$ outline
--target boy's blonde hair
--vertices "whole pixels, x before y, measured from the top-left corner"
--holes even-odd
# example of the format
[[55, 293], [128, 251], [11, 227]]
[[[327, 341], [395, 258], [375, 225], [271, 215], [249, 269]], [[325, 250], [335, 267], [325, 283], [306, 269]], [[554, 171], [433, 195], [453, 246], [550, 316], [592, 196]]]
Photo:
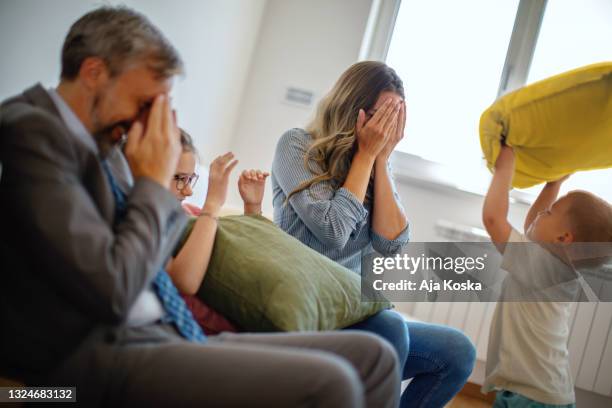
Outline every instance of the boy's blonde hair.
[[574, 237], [574, 242], [612, 242], [612, 207], [609, 203], [593, 194], [585, 191], [576, 190], [568, 193], [567, 196], [570, 202], [567, 212]]

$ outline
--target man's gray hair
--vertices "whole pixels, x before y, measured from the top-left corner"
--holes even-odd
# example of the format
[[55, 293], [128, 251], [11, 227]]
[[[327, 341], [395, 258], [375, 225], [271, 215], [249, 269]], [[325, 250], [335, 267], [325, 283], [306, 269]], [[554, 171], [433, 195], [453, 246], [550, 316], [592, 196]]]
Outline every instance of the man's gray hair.
[[183, 64], [177, 51], [157, 28], [144, 15], [124, 6], [111, 7], [105, 6], [89, 12], [76, 21], [71, 27], [66, 37], [62, 50], [62, 62], [61, 79], [72, 80], [77, 77], [82, 63], [87, 57], [98, 57], [104, 60], [110, 71], [111, 76], [117, 75], [129, 64], [139, 61], [145, 62], [159, 77], [167, 78], [183, 72]]

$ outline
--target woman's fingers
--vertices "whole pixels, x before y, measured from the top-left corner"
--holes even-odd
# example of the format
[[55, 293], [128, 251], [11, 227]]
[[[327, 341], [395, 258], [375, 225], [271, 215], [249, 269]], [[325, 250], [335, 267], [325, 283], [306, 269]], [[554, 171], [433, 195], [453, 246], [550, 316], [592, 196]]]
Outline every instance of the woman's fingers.
[[392, 121], [396, 121], [396, 119], [399, 113], [400, 107], [400, 101], [391, 101], [391, 106], [385, 114], [381, 120], [382, 121], [378, 124], [384, 127], [388, 127], [388, 122]]
[[366, 118], [366, 116], [365, 112], [363, 109], [359, 109], [357, 121], [356, 126], [356, 132], [358, 135], [365, 124]]
[[385, 135], [387, 138], [390, 134], [390, 132], [397, 124], [399, 113], [399, 106], [397, 103], [394, 107], [393, 111], [385, 117], [385, 121], [380, 124]]
[[386, 142], [388, 143], [391, 141], [396, 142], [398, 133], [397, 130], [398, 126], [398, 122], [399, 121], [395, 120], [390, 125], [384, 132]]
[[385, 120], [386, 116], [392, 112], [394, 108], [393, 103], [392, 105], [393, 100], [389, 97], [378, 110], [374, 114], [368, 123], [372, 123], [374, 125], [383, 123], [383, 120]]
[[403, 136], [405, 126], [406, 118], [405, 103], [403, 100], [400, 104], [400, 107], [397, 119], [397, 122], [395, 138], [399, 141]]

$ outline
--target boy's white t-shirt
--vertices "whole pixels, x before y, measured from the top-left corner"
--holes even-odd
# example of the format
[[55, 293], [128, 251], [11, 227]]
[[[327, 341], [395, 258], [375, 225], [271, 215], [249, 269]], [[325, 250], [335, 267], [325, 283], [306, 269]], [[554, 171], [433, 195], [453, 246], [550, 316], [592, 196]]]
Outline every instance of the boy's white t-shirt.
[[[570, 310], [571, 302], [551, 301], [518, 302], [502, 301], [497, 303], [490, 330], [486, 366], [486, 376], [482, 392], [488, 392], [495, 389], [512, 391], [539, 402], [559, 405], [575, 403], [575, 396], [567, 346], [569, 331]], [[521, 278], [530, 276], [540, 283], [545, 275], [564, 270], [557, 276], [572, 273], [568, 266], [545, 249], [532, 242], [524, 235], [513, 229], [509, 239], [510, 243], [525, 243], [521, 245], [506, 245], [502, 267], [511, 276]], [[563, 285], [565, 292], [577, 293], [578, 285], [577, 280], [571, 280]], [[509, 285], [505, 285], [502, 295], [513, 290], [511, 281]]]

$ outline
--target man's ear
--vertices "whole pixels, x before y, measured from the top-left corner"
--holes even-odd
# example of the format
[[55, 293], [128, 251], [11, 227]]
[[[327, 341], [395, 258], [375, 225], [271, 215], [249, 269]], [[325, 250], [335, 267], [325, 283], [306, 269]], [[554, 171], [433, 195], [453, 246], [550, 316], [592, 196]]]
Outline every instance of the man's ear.
[[108, 67], [104, 60], [98, 57], [86, 57], [82, 63], [79, 70], [79, 78], [86, 87], [93, 90], [106, 83], [110, 77]]

